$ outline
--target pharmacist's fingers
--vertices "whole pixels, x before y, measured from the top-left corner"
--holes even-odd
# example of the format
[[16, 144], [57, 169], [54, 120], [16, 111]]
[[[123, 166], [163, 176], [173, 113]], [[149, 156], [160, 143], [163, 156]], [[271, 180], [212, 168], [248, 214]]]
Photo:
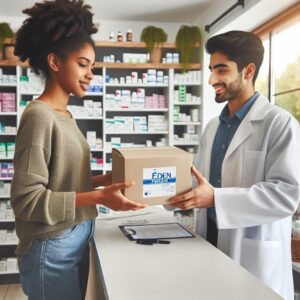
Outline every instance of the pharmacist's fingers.
[[180, 209], [185, 210], [197, 207], [197, 201], [196, 203], [195, 198], [193, 198], [187, 201], [179, 202], [178, 202], [172, 205]]
[[197, 170], [193, 165], [192, 168], [192, 174], [196, 177], [197, 181], [199, 184], [199, 185], [204, 182], [206, 181], [205, 177], [203, 177], [199, 170]]
[[186, 201], [192, 198], [193, 198], [194, 194], [193, 190], [192, 192], [191, 190], [190, 192], [177, 196], [171, 199], [169, 203], [172, 205], [173, 204], [175, 204], [181, 202]]

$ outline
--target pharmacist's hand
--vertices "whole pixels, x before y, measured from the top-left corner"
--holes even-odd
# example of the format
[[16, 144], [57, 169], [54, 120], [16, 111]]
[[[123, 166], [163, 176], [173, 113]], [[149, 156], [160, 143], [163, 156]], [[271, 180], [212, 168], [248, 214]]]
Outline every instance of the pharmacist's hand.
[[207, 181], [205, 177], [203, 177], [199, 171], [193, 166], [192, 169], [192, 173], [196, 178], [198, 182], [198, 187], [187, 193], [175, 197], [171, 199], [169, 203], [173, 206], [177, 207], [184, 210], [194, 208], [206, 208], [214, 206], [214, 190], [212, 185]]
[[117, 211], [136, 210], [145, 208], [148, 205], [138, 203], [131, 200], [125, 197], [121, 192], [121, 190], [125, 188], [129, 188], [134, 185], [134, 182], [127, 182], [123, 183], [118, 183], [110, 185], [99, 191], [102, 195], [101, 196], [101, 204], [102, 204], [111, 209]]

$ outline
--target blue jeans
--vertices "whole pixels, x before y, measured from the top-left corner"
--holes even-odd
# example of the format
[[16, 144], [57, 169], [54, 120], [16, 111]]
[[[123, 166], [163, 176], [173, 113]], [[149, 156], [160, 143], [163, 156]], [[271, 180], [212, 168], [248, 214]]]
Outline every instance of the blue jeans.
[[20, 277], [23, 290], [30, 300], [84, 300], [86, 291], [89, 269], [89, 243], [93, 235], [95, 225], [94, 220], [87, 220], [82, 223], [71, 227], [65, 230], [61, 235], [56, 238], [47, 240], [34, 240], [30, 251], [27, 255], [18, 257], [18, 261], [20, 273]]

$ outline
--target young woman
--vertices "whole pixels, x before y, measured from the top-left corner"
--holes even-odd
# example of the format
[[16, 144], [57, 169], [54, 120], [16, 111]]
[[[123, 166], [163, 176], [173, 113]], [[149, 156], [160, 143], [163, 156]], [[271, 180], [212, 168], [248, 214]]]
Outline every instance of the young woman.
[[[11, 191], [11, 201], [16, 218], [16, 229], [19, 240], [16, 252], [18, 259], [22, 286], [25, 293], [31, 300], [56, 299], [84, 299], [85, 297], [89, 266], [89, 241], [93, 235], [94, 219], [97, 215], [96, 204], [102, 204], [114, 210], [136, 210], [146, 207], [124, 197], [119, 190], [130, 187], [133, 183], [111, 184], [111, 174], [91, 177], [89, 147], [72, 116], [67, 110], [68, 99], [70, 94], [80, 97], [84, 96], [93, 77], [92, 71], [95, 60], [94, 44], [90, 35], [96, 32], [89, 7], [80, 0], [56, 0], [38, 3], [23, 12], [29, 15], [17, 33], [15, 51], [22, 61], [28, 59], [31, 67], [38, 73], [42, 73], [45, 78], [45, 88], [39, 98], [31, 102], [23, 113], [17, 135], [14, 162], [15, 171]], [[105, 186], [104, 189], [94, 190], [98, 186]]]

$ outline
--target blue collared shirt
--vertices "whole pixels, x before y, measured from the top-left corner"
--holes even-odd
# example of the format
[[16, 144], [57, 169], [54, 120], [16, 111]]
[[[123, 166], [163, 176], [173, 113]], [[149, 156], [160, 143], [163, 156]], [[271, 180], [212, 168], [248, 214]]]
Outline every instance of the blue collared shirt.
[[[229, 117], [228, 110], [228, 105], [225, 106], [220, 115], [220, 124], [217, 130], [214, 141], [212, 149], [211, 157], [210, 170], [209, 183], [215, 187], [221, 187], [222, 181], [221, 175], [222, 173], [222, 166], [225, 155], [227, 150], [234, 135], [236, 131], [243, 119], [249, 111], [256, 99], [258, 98], [259, 94], [257, 91], [232, 117]], [[216, 221], [216, 215], [215, 208], [213, 207], [208, 209], [208, 215], [211, 220]]]

